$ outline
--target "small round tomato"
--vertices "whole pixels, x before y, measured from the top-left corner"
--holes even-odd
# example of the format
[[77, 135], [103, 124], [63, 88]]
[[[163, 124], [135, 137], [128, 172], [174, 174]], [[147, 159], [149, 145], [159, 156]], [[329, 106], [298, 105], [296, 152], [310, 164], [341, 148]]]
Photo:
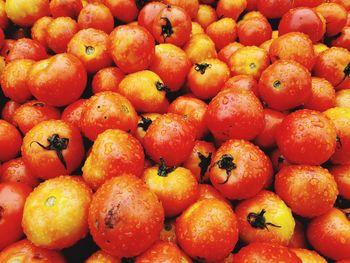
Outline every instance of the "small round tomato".
[[84, 263], [120, 263], [123, 262], [119, 259], [110, 255], [102, 250], [98, 250], [98, 251], [92, 254]]
[[341, 107], [350, 108], [350, 89], [344, 89], [346, 90], [341, 90], [337, 92], [336, 93], [336, 107]]
[[237, 36], [237, 26], [235, 21], [231, 18], [223, 18], [210, 24], [206, 29], [206, 34], [212, 39], [215, 44], [217, 50], [220, 50], [232, 42], [234, 42]]
[[[37, 187], [33, 191], [28, 197], [24, 206], [22, 224], [24, 232], [29, 240], [35, 245], [45, 248], [52, 249], [60, 249], [70, 247], [87, 234], [88, 230], [88, 224], [87, 220], [89, 207], [92, 197], [92, 190], [79, 178], [67, 176], [61, 176], [56, 178], [50, 179], [42, 183]], [[70, 218], [75, 220], [66, 220]]]
[[53, 18], [51, 17], [46, 16], [37, 20], [34, 24], [31, 30], [31, 35], [32, 39], [37, 41], [38, 42], [44, 47], [48, 50], [48, 46], [46, 38], [47, 38], [47, 30], [48, 26], [53, 20]]
[[195, 19], [197, 15], [199, 8], [199, 0], [162, 0], [164, 3], [168, 5], [181, 7], [183, 9], [188, 13], [191, 18], [191, 19]]
[[22, 151], [22, 156], [25, 163], [32, 172], [38, 177], [42, 179], [49, 179], [64, 174], [69, 174], [79, 167], [84, 156], [84, 149], [82, 139], [79, 130], [75, 127], [60, 120], [49, 120], [41, 122], [28, 131], [23, 140]]
[[234, 89], [248, 90], [252, 91], [257, 97], [259, 96], [258, 93], [258, 84], [254, 77], [250, 75], [246, 75], [242, 74], [243, 75], [237, 75], [233, 77], [232, 77], [226, 81], [224, 86], [223, 89], [236, 88]]
[[23, 235], [23, 231], [21, 226], [21, 222], [23, 213], [23, 208], [27, 197], [32, 190], [30, 187], [21, 183], [8, 182], [4, 183], [0, 183], [0, 232], [1, 236], [0, 241], [0, 249], [3, 250], [7, 246], [11, 244], [20, 239]]
[[293, 8], [293, 1], [287, 0], [258, 0], [257, 3], [257, 10], [262, 13], [265, 17], [270, 18], [280, 18], [292, 8]]
[[254, 262], [254, 260], [258, 262], [270, 263], [275, 262], [301, 263], [303, 261], [297, 257], [295, 253], [294, 253], [289, 249], [283, 246], [277, 244], [269, 243], [257, 242], [248, 245], [248, 246], [242, 248], [234, 257], [234, 263]]
[[322, 78], [312, 77], [312, 92], [311, 96], [304, 105], [305, 108], [308, 109], [320, 111], [324, 111], [335, 106], [335, 101], [336, 97], [334, 88], [330, 83], [330, 82], [325, 79]]
[[259, 94], [269, 107], [276, 110], [288, 110], [304, 104], [310, 98], [312, 91], [312, 84], [310, 72], [300, 64], [292, 60], [278, 60], [271, 65], [263, 72], [259, 81]]
[[24, 27], [33, 25], [35, 21], [44, 16], [48, 16], [50, 12], [49, 7], [49, 0], [33, 0], [29, 2], [26, 0], [6, 0], [5, 9], [7, 16], [15, 23], [19, 25]]
[[239, 40], [240, 43], [246, 46], [254, 46], [252, 45], [258, 46], [270, 39], [271, 39], [272, 35], [272, 30], [271, 26], [266, 18], [254, 17], [255, 18], [245, 19], [243, 20], [238, 23], [238, 28], [237, 32]]
[[101, 30], [108, 34], [114, 29], [114, 19], [110, 9], [101, 3], [97, 2], [91, 2], [93, 3], [89, 3], [85, 6], [83, 8], [80, 12], [77, 20], [79, 28], [84, 29], [93, 28]]
[[88, 221], [91, 233], [96, 243], [105, 251], [113, 256], [122, 257], [132, 257], [144, 252], [159, 238], [160, 232], [163, 226], [164, 214], [163, 208], [157, 197], [139, 178], [129, 175], [122, 175], [111, 179], [104, 183], [97, 191], [94, 195], [90, 207]]
[[342, 211], [336, 208], [332, 208], [331, 210], [324, 214], [312, 220], [308, 225], [307, 232], [307, 236], [309, 241], [314, 248], [323, 255], [331, 259], [340, 260], [350, 258], [350, 228], [349, 211]]
[[[196, 202], [186, 210], [176, 219], [176, 235], [178, 243], [186, 253], [193, 258], [211, 262], [222, 260], [231, 252], [238, 240], [238, 235], [237, 220], [235, 215], [230, 206], [226, 203], [217, 199], [208, 199]], [[198, 226], [202, 226], [199, 232], [198, 230]]]
[[295, 222], [291, 211], [279, 196], [272, 192], [263, 190], [258, 194], [251, 198], [243, 201], [239, 203], [235, 210], [237, 217], [240, 237], [245, 243], [262, 242], [269, 242], [287, 246], [294, 232]]
[[145, 28], [150, 32], [154, 31], [153, 30], [153, 24], [154, 20], [161, 10], [165, 8], [167, 6], [164, 4], [165, 3], [152, 1], [153, 2], [148, 3], [140, 10], [137, 21], [139, 25]]
[[175, 114], [169, 113], [161, 116], [154, 120], [149, 127], [143, 140], [146, 153], [156, 162], [159, 164], [161, 157], [165, 162], [168, 166], [179, 165], [187, 159], [193, 148], [195, 141], [195, 136], [194, 129], [191, 123], [187, 122], [182, 116]]
[[19, 262], [42, 263], [66, 263], [66, 261], [62, 255], [59, 252], [43, 248], [40, 248], [34, 245], [27, 239], [22, 240], [12, 244], [4, 249], [4, 250], [0, 252], [0, 262], [7, 263], [15, 262], [19, 260]]
[[54, 18], [61, 17], [72, 17], [70, 18], [76, 19], [78, 16], [80, 12], [83, 7], [82, 2], [81, 0], [51, 0], [50, 3], [50, 11], [52, 15]]
[[335, 3], [323, 3], [317, 7], [316, 6], [315, 11], [323, 16], [326, 21], [326, 36], [334, 36], [341, 32], [341, 31], [346, 24], [347, 18], [347, 11], [342, 5]]
[[100, 134], [97, 138], [92, 147], [92, 149], [86, 160], [82, 169], [83, 173], [83, 178], [92, 189], [96, 190], [107, 180], [113, 177], [125, 174], [131, 174], [140, 177], [142, 174], [144, 166], [144, 153], [140, 142], [131, 135], [123, 131], [116, 129], [109, 129]]
[[112, 13], [115, 18], [122, 21], [127, 23], [130, 22], [134, 21], [137, 17], [138, 13], [138, 9], [136, 3], [139, 1], [131, 0], [102, 0], [103, 4], [105, 4]]
[[13, 123], [13, 117], [14, 113], [20, 106], [20, 104], [14, 101], [10, 100], [4, 104], [4, 105], [1, 112], [1, 119], [2, 119], [10, 123]]
[[350, 27], [348, 26], [347, 26], [343, 28], [339, 36], [333, 40], [331, 42], [331, 46], [346, 48], [348, 50], [350, 50]]
[[156, 243], [145, 252], [141, 255], [137, 257], [135, 263], [161, 262], [178, 263], [176, 262], [187, 263], [192, 263], [191, 259], [182, 251], [178, 248], [176, 244], [169, 242], [160, 241]]
[[220, 50], [218, 54], [218, 58], [227, 64], [229, 63], [229, 60], [233, 53], [239, 49], [243, 47], [243, 45], [238, 42], [234, 42], [227, 45]]
[[183, 49], [186, 53], [192, 64], [199, 63], [204, 60], [207, 59], [213, 58], [217, 58], [217, 54], [215, 46], [215, 44], [208, 35], [201, 33], [199, 34], [193, 35], [191, 38], [184, 47]]
[[16, 127], [6, 121], [0, 119], [0, 150], [1, 148], [0, 155], [0, 161], [2, 162], [7, 161], [16, 157], [18, 154], [20, 150], [22, 143], [22, 139], [21, 135], [17, 129], [16, 128]]
[[169, 103], [166, 97], [166, 93], [169, 91], [167, 87], [156, 73], [148, 70], [140, 71], [128, 75], [120, 82], [117, 92], [126, 97], [132, 104], [137, 112], [149, 112], [162, 113], [166, 112], [169, 105]]
[[255, 145], [256, 143], [259, 147], [266, 148], [271, 148], [275, 146], [276, 146], [276, 133], [285, 116], [285, 114], [281, 113], [281, 112], [269, 109], [264, 109], [265, 119], [265, 126], [261, 133], [254, 139]]
[[199, 8], [195, 18], [195, 21], [198, 23], [205, 29], [211, 24], [218, 20], [217, 13], [216, 15], [216, 11], [212, 6], [208, 5], [203, 4], [199, 5]]
[[63, 110], [61, 118], [62, 120], [75, 126], [81, 130], [81, 123], [80, 123], [83, 110], [84, 110], [85, 104], [87, 100], [85, 99], [80, 99], [69, 105]]
[[[251, 91], [232, 88], [230, 89], [226, 89], [218, 93], [209, 104], [205, 117], [206, 125], [215, 138], [222, 140], [233, 139], [243, 139], [250, 140], [257, 136], [263, 129], [265, 125], [263, 108], [258, 98]], [[249, 108], [249, 111], [245, 110]]]
[[225, 63], [218, 59], [207, 59], [195, 64], [190, 70], [187, 77], [188, 85], [192, 93], [197, 97], [201, 99], [208, 99], [216, 96], [221, 89], [225, 82], [229, 79], [230, 75], [230, 71], [228, 67]]
[[162, 115], [158, 113], [147, 113], [140, 115], [140, 116], [138, 120], [137, 130], [136, 131], [135, 136], [143, 145], [143, 139], [149, 127], [155, 119]]
[[336, 138], [337, 136], [336, 129], [332, 121], [323, 114], [319, 112], [310, 110], [298, 110], [285, 117], [280, 126], [277, 132], [276, 137], [277, 144], [283, 155], [289, 161], [293, 163], [300, 164], [319, 165], [325, 162], [334, 154], [336, 147]]
[[278, 29], [280, 35], [286, 34], [290, 32], [300, 32], [304, 33], [309, 36], [313, 43], [316, 43], [321, 40], [324, 34], [326, 29], [325, 24], [321, 17], [317, 12], [310, 8], [306, 7], [300, 7], [291, 9], [285, 14], [283, 16], [280, 22]]
[[246, 46], [239, 49], [235, 52], [232, 55], [229, 59], [228, 65], [230, 68], [232, 75], [239, 75], [243, 74], [252, 76], [258, 80], [265, 69], [269, 66], [270, 62], [268, 54], [264, 49], [259, 48], [255, 46]]
[[154, 40], [152, 36], [145, 28], [135, 25], [123, 25], [115, 28], [112, 32], [109, 37], [109, 50], [112, 57], [117, 66], [125, 73], [131, 73], [147, 69], [150, 65], [154, 57], [155, 49], [155, 45]]
[[337, 184], [339, 190], [339, 194], [345, 198], [348, 199], [350, 199], [350, 165], [338, 165], [336, 166], [332, 166], [329, 171], [333, 176]]
[[326, 50], [318, 55], [314, 69], [314, 76], [324, 78], [327, 80], [333, 85], [336, 90], [349, 89], [350, 85], [350, 51], [343, 48], [333, 47]]
[[299, 221], [295, 219], [295, 226], [293, 235], [288, 245], [289, 248], [307, 248], [308, 245], [307, 244], [305, 232], [305, 228], [303, 224]]
[[30, 71], [35, 61], [28, 59], [17, 59], [7, 64], [1, 75], [1, 87], [3, 92], [6, 97], [8, 97], [14, 101], [20, 103], [24, 102], [31, 98], [32, 94], [29, 90], [27, 83], [27, 78]]
[[216, 12], [217, 12], [218, 17], [228, 17], [233, 19], [236, 21], [237, 21], [240, 15], [245, 9], [247, 6], [247, 0], [238, 0], [234, 1], [228, 0], [219, 0], [217, 4]]
[[210, 180], [214, 187], [227, 198], [235, 200], [236, 199], [244, 199], [252, 197], [255, 195], [265, 187], [272, 176], [272, 165], [269, 159], [258, 147], [247, 141], [241, 140], [229, 140], [224, 143], [216, 152], [212, 159], [209, 170]]
[[87, 73], [81, 61], [71, 54], [64, 53], [53, 56], [52, 57], [35, 63], [32, 68], [27, 79], [27, 83], [32, 94], [38, 99], [52, 106], [65, 106], [77, 100], [82, 94], [85, 89], [87, 81]]
[[37, 61], [47, 58], [47, 54], [45, 48], [38, 42], [34, 40], [26, 38], [22, 38], [14, 42], [14, 43], [6, 57], [6, 62], [10, 62], [17, 59], [29, 59]]
[[94, 76], [92, 82], [92, 92], [95, 94], [99, 92], [106, 91], [110, 91], [117, 92], [120, 83], [123, 79], [125, 76], [124, 74], [119, 68], [115, 67], [105, 67], [97, 72]]
[[294, 248], [290, 250], [293, 252], [304, 262], [323, 263], [327, 263], [327, 261], [321, 256], [316, 252], [311, 250], [304, 249], [298, 248]]
[[304, 217], [315, 217], [323, 214], [332, 208], [338, 195], [337, 185], [332, 175], [325, 169], [317, 166], [297, 165], [291, 165], [281, 169], [277, 174], [275, 180], [275, 191], [286, 203], [292, 210], [295, 213]]

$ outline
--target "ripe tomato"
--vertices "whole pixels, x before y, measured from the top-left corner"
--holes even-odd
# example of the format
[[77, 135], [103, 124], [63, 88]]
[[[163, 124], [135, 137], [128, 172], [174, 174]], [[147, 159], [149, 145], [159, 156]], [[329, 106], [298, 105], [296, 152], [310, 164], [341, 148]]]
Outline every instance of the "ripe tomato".
[[59, 110], [40, 101], [33, 100], [23, 104], [14, 112], [13, 118], [13, 122], [21, 131], [24, 135], [31, 129], [36, 125], [43, 121], [54, 119], [60, 119], [60, 114]]
[[[222, 201], [215, 199], [209, 199], [196, 202], [186, 210], [176, 219], [176, 235], [178, 243], [186, 253], [193, 258], [210, 262], [222, 260], [231, 252], [238, 240], [238, 232], [236, 216], [229, 205]], [[201, 230], [198, 232], [198, 226], [201, 226]]]
[[135, 135], [135, 136], [143, 145], [143, 139], [149, 127], [155, 119], [162, 115], [158, 113], [147, 113], [140, 115], [140, 116], [138, 120], [137, 129]]
[[103, 4], [106, 5], [116, 19], [120, 20], [127, 23], [132, 21], [135, 20], [138, 14], [138, 9], [136, 3], [138, 1], [130, 0], [102, 0]]
[[138, 255], [148, 249], [159, 237], [160, 232], [163, 226], [164, 214], [163, 208], [157, 197], [141, 180], [134, 176], [128, 175], [122, 175], [111, 179], [104, 183], [97, 191], [94, 195], [90, 206], [88, 219], [90, 230], [95, 242], [105, 251], [113, 256], [124, 257], [130, 257]]
[[212, 159], [209, 171], [210, 179], [215, 188], [225, 196], [230, 199], [244, 199], [252, 197], [265, 187], [272, 176], [272, 166], [270, 161], [266, 155], [257, 147], [248, 141], [238, 140], [229, 140], [222, 145], [216, 152]]
[[1, 56], [5, 57], [5, 59], [11, 50], [13, 46], [16, 41], [17, 40], [10, 39], [6, 39], [5, 41], [4, 39], [4, 43], [3, 46], [1, 50]]
[[238, 30], [237, 32], [240, 43], [247, 46], [251, 46], [253, 45], [258, 46], [262, 44], [264, 42], [272, 38], [272, 30], [271, 26], [268, 21], [265, 17], [259, 18], [261, 17], [252, 17], [254, 18], [244, 19], [238, 23]]
[[335, 102], [336, 96], [334, 87], [330, 84], [330, 82], [325, 79], [322, 78], [312, 77], [312, 92], [311, 96], [305, 104], [304, 107], [307, 109], [315, 110], [320, 111], [324, 111], [331, 108], [335, 106]]
[[293, 248], [307, 248], [308, 244], [307, 246], [305, 231], [305, 228], [303, 224], [299, 221], [295, 219], [295, 226], [293, 235], [289, 243], [288, 247]]
[[84, 149], [81, 136], [79, 130], [75, 127], [63, 121], [57, 120], [50, 120], [41, 122], [28, 131], [23, 139], [22, 150], [22, 156], [25, 163], [32, 172], [38, 177], [42, 179], [49, 179], [64, 174], [69, 174], [79, 167], [84, 157]]
[[331, 45], [335, 47], [340, 47], [345, 48], [348, 50], [350, 50], [350, 27], [348, 26], [347, 26], [343, 28], [339, 36], [340, 37], [338, 37], [331, 41]]
[[350, 1], [348, 0], [330, 0], [330, 2], [332, 2], [337, 3], [341, 5], [348, 11], [350, 10]]
[[218, 17], [228, 17], [233, 19], [236, 21], [237, 21], [240, 15], [244, 10], [247, 6], [247, 0], [239, 0], [235, 1], [227, 0], [219, 0], [217, 4], [216, 12], [217, 12]]
[[349, 181], [350, 175], [350, 165], [339, 165], [337, 166], [332, 166], [329, 171], [333, 175], [338, 187], [339, 193], [342, 196], [347, 199], [350, 199], [350, 179]]
[[330, 48], [328, 46], [324, 44], [319, 42], [320, 43], [314, 44], [314, 49], [316, 56], [318, 56], [324, 51]]
[[97, 72], [94, 76], [92, 82], [92, 92], [95, 94], [99, 92], [106, 91], [110, 91], [117, 92], [119, 84], [125, 76], [124, 74], [119, 68], [115, 67], [105, 67]]
[[290, 165], [290, 164], [282, 154], [280, 150], [277, 148], [271, 152], [270, 155], [270, 159], [273, 165], [274, 171], [277, 172], [281, 170], [284, 166], [286, 166]]
[[119, 259], [110, 255], [102, 250], [99, 250], [90, 256], [84, 263], [120, 263], [123, 262]]
[[195, 134], [193, 126], [182, 117], [176, 114], [169, 113], [161, 116], [154, 120], [148, 129], [144, 138], [143, 142], [145, 150], [152, 160], [159, 163], [161, 158], [162, 158], [168, 166], [179, 165], [187, 159], [193, 148], [195, 141]]
[[321, 256], [316, 252], [311, 250], [304, 249], [298, 248], [294, 248], [290, 250], [295, 253], [303, 262], [307, 262], [322, 263], [327, 263], [327, 261]]
[[[343, 107], [350, 108], [350, 89], [345, 89], [347, 90], [341, 90], [336, 93], [336, 106], [339, 107]], [[4, 117], [3, 118], [6, 120]]]
[[220, 50], [232, 42], [234, 42], [237, 36], [237, 26], [235, 21], [231, 18], [223, 18], [210, 24], [206, 29], [206, 34], [212, 39], [215, 44], [216, 48], [218, 51]]
[[346, 24], [347, 18], [347, 11], [342, 5], [335, 3], [323, 3], [317, 7], [316, 6], [315, 11], [323, 16], [326, 21], [326, 36], [334, 36], [341, 32], [341, 31]]
[[23, 235], [23, 231], [21, 225], [24, 204], [28, 195], [29, 195], [32, 190], [30, 187], [21, 183], [7, 182], [5, 183], [0, 183], [0, 232], [1, 236], [0, 241], [0, 249], [3, 250], [7, 246], [11, 244], [20, 239]]
[[199, 184], [199, 196], [197, 201], [199, 201], [209, 199], [217, 199], [225, 202], [229, 205], [231, 206], [231, 203], [220, 193], [212, 186], [207, 184]]
[[191, 19], [192, 19], [196, 18], [199, 8], [199, 0], [162, 0], [165, 4], [173, 6], [177, 6], [182, 8], [190, 15]]
[[155, 49], [155, 45], [154, 40], [152, 36], [145, 28], [135, 25], [123, 25], [115, 28], [112, 32], [109, 37], [109, 51], [115, 63], [123, 72], [127, 73], [131, 73], [147, 69], [150, 65], [154, 57]]
[[[323, 0], [307, 0], [309, 1], [301, 0], [294, 0], [294, 7], [301, 7], [305, 6], [310, 7], [315, 7], [323, 3], [325, 1]], [[343, 0], [339, 0], [341, 1]]]
[[135, 133], [137, 126], [137, 114], [133, 106], [129, 100], [123, 96], [115, 92], [105, 91], [107, 92], [101, 92], [89, 98], [85, 106], [82, 114], [81, 123], [82, 130], [85, 136], [91, 140], [95, 140], [99, 134], [108, 129], [120, 129], [124, 131], [129, 131], [133, 134]]
[[7, 161], [16, 157], [18, 154], [20, 150], [22, 143], [22, 138], [19, 132], [16, 128], [16, 127], [6, 121], [0, 119], [0, 150], [1, 148], [0, 155], [0, 161], [2, 162]]
[[229, 63], [229, 60], [233, 53], [238, 50], [238, 49], [243, 47], [243, 45], [238, 42], [234, 42], [227, 45], [220, 50], [218, 54], [218, 58], [227, 64]]
[[10, 100], [4, 104], [4, 105], [1, 112], [1, 119], [2, 119], [10, 123], [13, 123], [13, 117], [14, 113], [20, 106], [20, 104], [14, 101]]
[[[221, 140], [234, 139], [243, 139], [250, 140], [257, 136], [263, 129], [265, 124], [263, 108], [258, 98], [251, 91], [232, 88], [230, 89], [226, 89], [218, 93], [209, 104], [207, 111], [205, 115], [205, 119], [207, 126], [214, 137]], [[249, 111], [245, 110], [249, 107]]]
[[53, 20], [53, 18], [52, 17], [44, 16], [36, 21], [32, 27], [31, 32], [31, 36], [33, 40], [35, 40], [41, 44], [44, 48], [48, 49], [48, 46], [46, 38], [47, 38], [47, 30], [48, 26]]
[[9, 19], [5, 9], [5, 1], [0, 1], [0, 29], [1, 27], [4, 31], [6, 29], [9, 23]]
[[78, 16], [80, 12], [83, 7], [82, 2], [81, 0], [51, 0], [50, 3], [50, 11], [52, 15], [54, 18], [61, 17], [72, 17], [70, 18], [76, 19]]
[[264, 190], [251, 198], [243, 201], [239, 203], [235, 210], [237, 217], [240, 237], [245, 243], [262, 242], [269, 242], [287, 246], [294, 232], [295, 222], [292, 212], [278, 195], [269, 191]]
[[95, 141], [82, 169], [84, 179], [91, 188], [95, 190], [103, 184], [107, 180], [113, 177], [125, 174], [131, 174], [137, 176], [141, 176], [143, 171], [144, 163], [144, 155], [142, 147], [138, 140], [126, 132], [116, 129], [109, 129], [100, 134]]
[[195, 18], [195, 21], [202, 26], [203, 29], [207, 29], [208, 26], [218, 20], [218, 18], [216, 12], [216, 11], [212, 6], [204, 4], [201, 4], [199, 7], [198, 11]]
[[37, 61], [47, 58], [47, 54], [45, 48], [38, 42], [34, 40], [26, 38], [22, 38], [13, 43], [13, 44], [6, 57], [6, 62], [10, 62], [17, 59], [29, 59]]
[[85, 99], [80, 99], [69, 105], [63, 110], [61, 119], [66, 122], [71, 124], [77, 127], [81, 132], [81, 120], [83, 111], [87, 100]]
[[145, 28], [150, 32], [152, 33], [153, 31], [153, 24], [154, 20], [160, 11], [166, 7], [166, 5], [164, 3], [160, 2], [155, 2], [151, 1], [153, 2], [148, 3], [140, 10], [137, 21], [139, 25]]
[[232, 77], [226, 81], [225, 85], [224, 85], [223, 89], [235, 88], [237, 89], [248, 90], [252, 91], [258, 98], [258, 84], [256, 80], [250, 75], [237, 75], [233, 77]]
[[350, 258], [350, 252], [349, 248], [350, 244], [350, 230], [349, 211], [342, 211], [336, 208], [333, 208], [326, 213], [312, 220], [308, 225], [307, 232], [307, 236], [309, 241], [314, 248], [323, 255], [331, 259], [340, 260]]
[[183, 49], [186, 53], [192, 64], [199, 63], [204, 60], [207, 59], [213, 58], [217, 58], [217, 54], [215, 46], [215, 44], [208, 35], [207, 35], [203, 33], [199, 33], [192, 36], [191, 38], [183, 48]]
[[257, 10], [262, 13], [265, 17], [270, 18], [280, 18], [292, 8], [293, 8], [293, 1], [285, 0], [258, 0], [257, 3]]

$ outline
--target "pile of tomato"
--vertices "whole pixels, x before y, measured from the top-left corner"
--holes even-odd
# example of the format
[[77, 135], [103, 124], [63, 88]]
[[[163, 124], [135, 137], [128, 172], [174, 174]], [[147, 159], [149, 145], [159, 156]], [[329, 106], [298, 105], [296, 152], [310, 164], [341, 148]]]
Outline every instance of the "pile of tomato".
[[350, 0], [177, 0], [148, 1], [132, 0], [0, 0], [0, 263], [122, 263], [190, 263], [301, 263], [350, 262]]

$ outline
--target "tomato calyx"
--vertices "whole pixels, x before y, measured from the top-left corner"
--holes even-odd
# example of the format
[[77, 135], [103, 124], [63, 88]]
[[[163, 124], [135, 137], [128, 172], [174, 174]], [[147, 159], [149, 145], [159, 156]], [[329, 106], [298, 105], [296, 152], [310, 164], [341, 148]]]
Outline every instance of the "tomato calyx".
[[156, 81], [155, 84], [157, 90], [160, 91], [165, 91], [166, 93], [170, 92], [170, 90], [166, 85], [159, 81]]
[[280, 89], [282, 86], [282, 84], [280, 80], [275, 80], [273, 83], [273, 87], [276, 89]]
[[212, 159], [212, 152], [209, 153], [208, 156], [206, 156], [199, 152], [197, 152], [198, 158], [200, 159], [200, 163], [198, 165], [200, 168], [200, 172], [201, 182], [204, 176], [207, 171]]
[[120, 206], [119, 202], [116, 206], [114, 205], [107, 211], [107, 215], [104, 220], [105, 226], [109, 229], [113, 229], [116, 224], [119, 220], [118, 216], [117, 218], [118, 211], [120, 207]]
[[64, 150], [68, 148], [69, 140], [68, 138], [59, 138], [61, 137], [57, 134], [53, 134], [52, 136], [48, 137], [47, 142], [48, 140], [49, 144], [48, 146], [44, 146], [44, 145], [37, 141], [32, 141], [30, 145], [33, 143], [35, 143], [39, 145], [42, 148], [46, 150], [51, 150], [55, 151], [57, 156], [64, 167], [67, 169], [67, 165], [63, 155], [62, 152]]
[[91, 55], [95, 52], [95, 48], [92, 46], [85, 46], [85, 52], [87, 55]]
[[165, 177], [167, 177], [169, 173], [173, 172], [176, 168], [175, 166], [170, 167], [169, 168], [166, 164], [163, 158], [160, 158], [160, 161], [161, 163], [159, 167], [157, 172], [158, 176]]
[[232, 170], [236, 169], [237, 167], [235, 163], [233, 161], [234, 159], [232, 155], [228, 154], [223, 154], [220, 159], [216, 163], [220, 169], [222, 169], [226, 170], [226, 173], [227, 177], [224, 182], [218, 184], [226, 184], [229, 180], [230, 179]]
[[33, 103], [32, 106], [40, 107], [44, 107], [46, 105], [42, 102], [35, 102], [37, 103]]
[[264, 210], [263, 208], [260, 213], [250, 212], [247, 217], [247, 220], [250, 225], [254, 228], [263, 229], [265, 229], [269, 231], [268, 226], [276, 227], [277, 228], [281, 228], [281, 226], [277, 225], [274, 224], [270, 222], [266, 222], [266, 219], [264, 215], [266, 212], [265, 208]]
[[142, 114], [141, 116], [141, 120], [138, 124], [138, 127], [142, 128], [144, 132], [145, 131], [146, 132], [151, 124], [152, 124], [152, 120], [150, 118], [144, 117]]
[[205, 74], [205, 73], [208, 67], [209, 68], [213, 65], [206, 63], [196, 63], [194, 68], [196, 71], [201, 73], [202, 75]]
[[[173, 27], [170, 21], [167, 17], [161, 17], [160, 19], [165, 21], [165, 24], [161, 26], [161, 35], [163, 38], [164, 39], [164, 43], [165, 43], [167, 38], [171, 37], [172, 33], [173, 35], [174, 33]], [[171, 6], [167, 7], [167, 8], [171, 8], [169, 7]]]

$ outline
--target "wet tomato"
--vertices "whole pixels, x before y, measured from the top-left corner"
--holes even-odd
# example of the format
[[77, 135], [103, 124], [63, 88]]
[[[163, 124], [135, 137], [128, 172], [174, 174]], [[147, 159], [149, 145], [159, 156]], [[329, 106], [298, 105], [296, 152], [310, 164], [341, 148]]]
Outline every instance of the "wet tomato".
[[1, 147], [0, 156], [0, 161], [2, 162], [7, 161], [14, 158], [18, 155], [22, 143], [22, 139], [21, 135], [17, 129], [16, 128], [16, 127], [6, 121], [2, 120], [0, 120], [0, 149]]

